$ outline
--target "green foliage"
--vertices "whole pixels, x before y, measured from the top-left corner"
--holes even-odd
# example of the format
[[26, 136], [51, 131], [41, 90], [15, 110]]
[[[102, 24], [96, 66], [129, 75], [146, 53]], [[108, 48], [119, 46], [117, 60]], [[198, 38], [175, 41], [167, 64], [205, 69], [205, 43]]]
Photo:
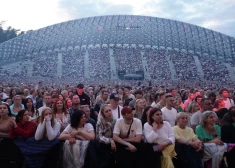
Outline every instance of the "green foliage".
[[18, 29], [13, 28], [10, 26], [5, 29], [4, 30], [3, 26], [5, 23], [5, 21], [1, 21], [0, 24], [0, 43], [4, 42], [18, 36], [25, 34], [25, 32], [23, 31], [21, 31]]

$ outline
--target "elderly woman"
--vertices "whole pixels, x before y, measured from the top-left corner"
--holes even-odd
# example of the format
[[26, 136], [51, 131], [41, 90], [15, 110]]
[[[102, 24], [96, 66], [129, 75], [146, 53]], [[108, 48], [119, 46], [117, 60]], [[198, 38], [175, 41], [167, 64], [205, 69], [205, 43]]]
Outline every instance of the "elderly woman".
[[112, 160], [110, 153], [111, 155], [112, 150], [116, 151], [116, 147], [115, 143], [112, 138], [113, 136], [113, 130], [115, 122], [114, 121], [112, 118], [112, 111], [109, 105], [106, 104], [102, 106], [100, 111], [101, 113], [101, 115], [99, 119], [98, 120], [96, 128], [96, 137], [99, 142], [98, 151], [99, 168], [110, 168], [112, 163], [111, 164]]
[[[181, 165], [181, 167], [185, 167], [202, 168], [203, 166], [201, 160], [201, 153], [198, 151], [201, 151], [202, 147], [202, 143], [194, 133], [193, 129], [189, 127], [187, 127], [189, 116], [187, 113], [183, 112], [177, 114], [177, 125], [173, 127], [174, 135], [175, 133], [176, 144], [175, 151], [176, 149], [177, 157], [180, 159], [177, 161], [181, 161], [183, 165]], [[187, 148], [187, 146], [189, 147], [191, 148]]]
[[174, 149], [175, 137], [171, 126], [169, 122], [165, 121], [163, 121], [162, 113], [160, 109], [156, 108], [152, 108], [150, 111], [149, 118], [149, 122], [145, 123], [144, 126], [144, 134], [145, 138], [148, 143], [153, 143], [158, 144], [154, 146], [154, 150], [157, 151], [162, 152], [163, 156], [162, 157], [162, 168], [170, 168], [174, 167], [173, 165], [172, 158], [176, 156]]
[[220, 138], [221, 138], [221, 131], [219, 126], [215, 124], [217, 119], [213, 111], [207, 111], [202, 114], [202, 119], [200, 125], [199, 124], [196, 128], [196, 134], [201, 141], [203, 141], [204, 145], [204, 161], [209, 161], [207, 160], [212, 159], [212, 167], [215, 168], [219, 168], [219, 165], [222, 160], [224, 152], [226, 152], [227, 148], [227, 145], [222, 142]]
[[64, 157], [63, 155], [64, 161], [64, 167], [73, 168], [82, 168], [84, 164], [84, 160], [86, 155], [87, 148], [90, 140], [94, 140], [95, 136], [94, 130], [93, 126], [89, 123], [86, 123], [86, 119], [85, 114], [83, 111], [79, 110], [75, 110], [71, 118], [70, 124], [67, 126], [61, 134], [59, 138], [59, 139], [64, 140], [65, 140], [64, 147]]

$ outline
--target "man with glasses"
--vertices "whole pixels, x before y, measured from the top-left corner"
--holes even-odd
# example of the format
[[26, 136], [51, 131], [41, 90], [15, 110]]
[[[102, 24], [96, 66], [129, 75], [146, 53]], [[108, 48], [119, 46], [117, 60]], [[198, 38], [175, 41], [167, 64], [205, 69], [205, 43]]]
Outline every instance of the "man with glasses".
[[96, 122], [91, 118], [90, 117], [90, 109], [88, 105], [81, 105], [80, 108], [80, 110], [84, 111], [86, 118], [86, 123], [88, 123], [92, 124], [93, 128], [94, 126], [94, 132], [96, 129]]
[[[198, 125], [199, 125], [202, 118], [202, 116], [203, 112], [208, 111], [212, 111], [213, 107], [211, 100], [208, 98], [202, 98], [201, 103], [201, 110], [198, 111], [193, 114], [190, 121], [191, 122], [191, 126], [194, 131], [196, 127]], [[217, 115], [215, 113], [215, 115], [217, 119]]]
[[174, 125], [175, 127], [176, 121], [177, 110], [173, 108], [174, 104], [174, 99], [172, 95], [170, 94], [168, 95], [166, 95], [166, 106], [161, 109], [163, 117], [164, 122], [165, 121], [167, 121], [171, 124], [172, 128]]

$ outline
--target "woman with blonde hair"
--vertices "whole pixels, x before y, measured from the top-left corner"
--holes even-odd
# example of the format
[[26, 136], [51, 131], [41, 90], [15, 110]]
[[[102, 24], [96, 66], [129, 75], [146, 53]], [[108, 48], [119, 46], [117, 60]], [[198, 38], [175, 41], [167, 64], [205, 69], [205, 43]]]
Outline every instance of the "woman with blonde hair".
[[100, 112], [101, 114], [96, 126], [96, 139], [97, 139], [99, 143], [98, 148], [98, 155], [99, 167], [102, 168], [107, 168], [111, 167], [112, 163], [112, 157], [110, 154], [113, 152], [111, 151], [116, 151], [116, 145], [112, 138], [113, 138], [113, 131], [115, 122], [113, 119], [112, 115], [112, 111], [109, 105], [105, 104], [104, 104], [101, 108]]
[[143, 113], [144, 109], [146, 106], [146, 100], [144, 99], [137, 99], [136, 102], [135, 106], [134, 117], [140, 119], [141, 120]]
[[189, 116], [188, 117], [188, 125], [187, 126], [191, 127], [191, 123], [190, 123], [192, 115], [196, 112], [200, 110], [200, 107], [198, 103], [199, 102], [193, 101], [189, 103], [188, 107], [187, 112]]
[[54, 117], [53, 113], [51, 108], [47, 107], [45, 107], [42, 112], [42, 113], [37, 129], [35, 134], [35, 138], [36, 140], [40, 140], [44, 138], [49, 138], [47, 139], [51, 141], [53, 140], [57, 137], [59, 136], [60, 130], [60, 123], [55, 120]]

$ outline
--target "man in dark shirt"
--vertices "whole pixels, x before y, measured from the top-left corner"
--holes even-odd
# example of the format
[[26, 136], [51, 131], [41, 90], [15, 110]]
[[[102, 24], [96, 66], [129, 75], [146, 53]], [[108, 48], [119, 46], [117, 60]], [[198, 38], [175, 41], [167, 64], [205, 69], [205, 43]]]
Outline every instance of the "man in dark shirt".
[[80, 99], [80, 105], [86, 105], [90, 106], [90, 97], [85, 93], [84, 92], [84, 88], [83, 90], [84, 86], [83, 84], [78, 84], [77, 87], [77, 93]]

